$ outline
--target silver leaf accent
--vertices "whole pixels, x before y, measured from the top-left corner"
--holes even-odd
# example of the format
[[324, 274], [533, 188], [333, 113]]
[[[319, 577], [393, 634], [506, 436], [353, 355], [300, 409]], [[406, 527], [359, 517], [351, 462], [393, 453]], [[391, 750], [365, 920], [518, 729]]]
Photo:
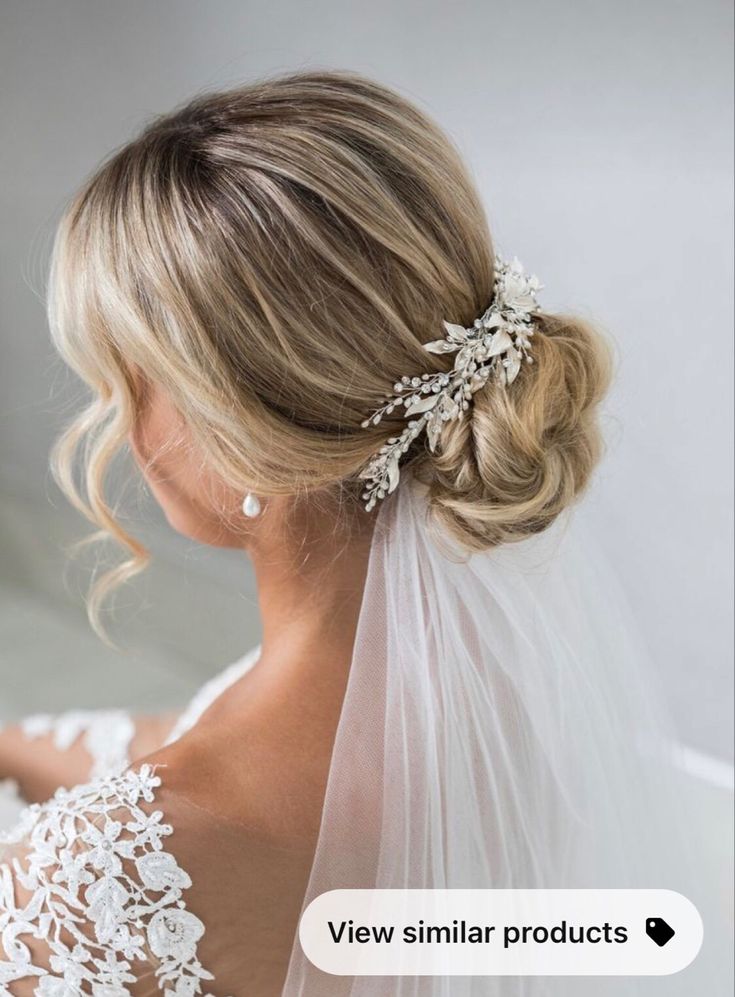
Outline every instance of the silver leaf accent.
[[415, 402], [405, 410], [405, 415], [410, 416], [420, 414], [430, 410], [436, 405], [437, 401], [441, 396], [440, 394], [429, 394]]
[[459, 371], [469, 363], [472, 358], [477, 347], [477, 345], [468, 344], [462, 347], [457, 355], [455, 362], [455, 371]]
[[514, 349], [512, 348], [508, 351], [507, 358], [509, 362], [505, 368], [506, 382], [509, 385], [515, 380], [521, 368], [521, 361], [520, 354]]
[[460, 344], [466, 342], [468, 330], [463, 327], [464, 326], [443, 321], [449, 340]]
[[446, 340], [437, 340], [424, 344], [423, 348], [428, 352], [436, 354], [455, 352], [459, 349], [459, 346]]
[[397, 458], [393, 458], [388, 465], [387, 471], [389, 484], [388, 487], [388, 493], [393, 492], [397, 485], [399, 480], [399, 470]]
[[493, 335], [491, 344], [487, 350], [487, 357], [495, 357], [513, 347], [513, 342], [511, 336], [505, 331], [500, 329]]
[[429, 449], [433, 452], [435, 451], [440, 436], [442, 425], [442, 421], [438, 412], [432, 415], [427, 425], [427, 437], [429, 445]]

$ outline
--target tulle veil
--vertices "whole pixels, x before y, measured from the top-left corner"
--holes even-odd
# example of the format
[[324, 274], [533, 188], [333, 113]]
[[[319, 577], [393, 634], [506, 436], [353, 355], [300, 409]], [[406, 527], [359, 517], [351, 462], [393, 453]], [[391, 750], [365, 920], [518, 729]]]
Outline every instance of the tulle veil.
[[[678, 890], [703, 904], [692, 860], [698, 847], [670, 757], [670, 737], [625, 598], [576, 517], [568, 515], [538, 537], [469, 557], [428, 522], [425, 487], [406, 472], [398, 489], [382, 503], [374, 536], [348, 685], [333, 751], [320, 833], [304, 903], [333, 888], [662, 888]], [[542, 994], [685, 994], [711, 977], [702, 965], [663, 979], [435, 977], [343, 977], [324, 974], [307, 961], [296, 937], [283, 993], [288, 997], [367, 997], [389, 995], [424, 997], [535, 997]]]

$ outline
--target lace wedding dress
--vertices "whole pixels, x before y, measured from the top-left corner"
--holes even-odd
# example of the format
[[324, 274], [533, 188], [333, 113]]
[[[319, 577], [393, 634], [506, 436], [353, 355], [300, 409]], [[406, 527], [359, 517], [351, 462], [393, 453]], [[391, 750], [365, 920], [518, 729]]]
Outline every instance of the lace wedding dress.
[[[64, 751], [81, 739], [91, 759], [89, 781], [70, 789], [59, 789], [47, 803], [26, 806], [12, 780], [0, 782], [0, 995], [14, 995], [13, 982], [34, 980], [33, 993], [47, 997], [75, 997], [82, 994], [115, 997], [147, 991], [129, 989], [142, 975], [133, 968], [155, 957], [154, 983], [149, 992], [186, 997], [208, 993], [207, 983], [214, 978], [199, 959], [198, 948], [206, 930], [201, 920], [187, 909], [186, 896], [193, 883], [188, 873], [166, 846], [174, 828], [168, 820], [165, 803], [165, 768], [155, 770], [147, 764], [132, 769], [129, 750], [135, 734], [135, 722], [128, 712], [101, 710], [30, 716], [20, 726], [28, 740], [51, 734], [55, 748]], [[258, 646], [202, 687], [178, 718], [166, 742], [173, 743], [194, 726], [206, 709], [256, 662], [260, 650]]]

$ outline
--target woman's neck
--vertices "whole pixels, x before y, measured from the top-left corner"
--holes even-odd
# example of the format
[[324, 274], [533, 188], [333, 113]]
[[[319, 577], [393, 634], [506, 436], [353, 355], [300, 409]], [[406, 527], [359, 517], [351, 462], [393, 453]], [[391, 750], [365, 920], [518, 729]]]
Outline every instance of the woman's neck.
[[263, 628], [260, 660], [211, 706], [188, 736], [173, 746], [174, 760], [165, 759], [173, 771], [188, 773], [179, 791], [198, 806], [254, 830], [265, 839], [309, 851], [316, 840], [333, 746], [349, 673], [368, 564], [374, 519], [356, 510], [351, 518], [326, 504], [289, 508], [285, 500], [269, 499], [244, 545], [255, 566]]
[[261, 654], [255, 675], [263, 685], [263, 693], [278, 696], [308, 684], [312, 697], [321, 694], [329, 711], [341, 702], [352, 653], [365, 582], [375, 518], [358, 510], [342, 511], [335, 500], [296, 503], [276, 498], [266, 501], [262, 515], [248, 540], [247, 550], [255, 569], [263, 632]]

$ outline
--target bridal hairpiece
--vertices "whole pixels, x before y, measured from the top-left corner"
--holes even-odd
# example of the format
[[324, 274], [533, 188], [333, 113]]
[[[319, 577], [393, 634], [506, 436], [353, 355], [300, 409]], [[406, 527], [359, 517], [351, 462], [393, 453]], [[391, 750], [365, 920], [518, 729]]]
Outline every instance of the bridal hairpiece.
[[414, 441], [425, 428], [431, 452], [436, 449], [444, 422], [462, 418], [474, 393], [486, 384], [493, 374], [503, 386], [510, 385], [518, 375], [523, 360], [531, 364], [532, 313], [539, 311], [535, 293], [543, 287], [535, 275], [528, 276], [517, 259], [507, 262], [496, 256], [494, 286], [491, 306], [468, 328], [444, 320], [445, 338], [424, 344], [423, 349], [434, 354], [456, 353], [451, 371], [403, 378], [394, 385], [395, 394], [361, 424], [364, 429], [378, 424], [384, 416], [403, 406], [403, 415], [410, 420], [400, 435], [388, 439], [359, 475], [367, 484], [362, 496], [367, 511], [396, 488], [399, 480], [399, 462]]

